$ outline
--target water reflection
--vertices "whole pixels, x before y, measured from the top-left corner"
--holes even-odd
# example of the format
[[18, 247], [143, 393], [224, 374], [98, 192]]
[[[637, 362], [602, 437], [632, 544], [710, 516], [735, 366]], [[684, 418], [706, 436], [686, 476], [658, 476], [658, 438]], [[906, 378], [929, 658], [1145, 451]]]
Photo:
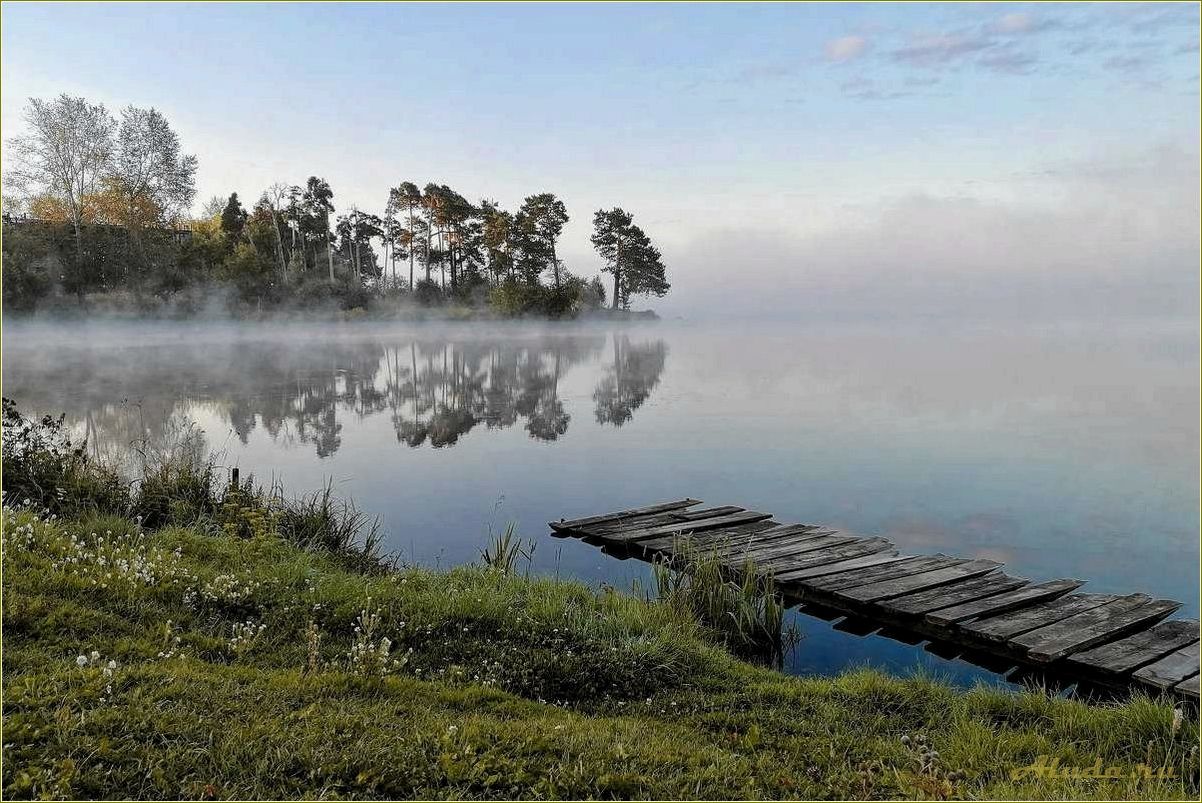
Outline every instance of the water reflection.
[[622, 425], [631, 419], [634, 413], [647, 399], [658, 382], [666, 359], [666, 348], [661, 340], [650, 344], [632, 345], [627, 337], [613, 337], [613, 363], [599, 382], [593, 394], [596, 421], [600, 424]]
[[408, 447], [450, 448], [479, 425], [491, 431], [521, 425], [533, 440], [554, 441], [564, 436], [573, 421], [560, 396], [561, 381], [578, 366], [585, 364], [596, 381], [592, 394], [597, 424], [622, 426], [650, 397], [664, 370], [668, 349], [662, 340], [615, 332], [484, 339], [419, 336], [408, 338], [307, 340], [301, 348], [272, 340], [142, 345], [111, 343], [106, 347], [53, 346], [28, 361], [18, 348], [6, 377], [20, 404], [31, 410], [65, 410], [69, 422], [78, 426], [93, 451], [111, 459], [133, 447], [152, 450], [174, 440], [187, 424], [187, 407], [196, 405], [224, 420], [244, 447], [258, 429], [279, 445], [310, 445], [319, 459], [334, 456], [342, 446], [345, 418], [366, 419], [387, 414], [398, 444]]

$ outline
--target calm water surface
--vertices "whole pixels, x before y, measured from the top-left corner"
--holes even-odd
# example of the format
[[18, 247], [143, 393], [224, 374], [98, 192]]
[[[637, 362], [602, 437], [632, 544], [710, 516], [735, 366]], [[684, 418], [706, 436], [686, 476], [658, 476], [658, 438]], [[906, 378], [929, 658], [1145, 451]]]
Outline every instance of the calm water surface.
[[[1011, 572], [1038, 579], [1081, 577], [1096, 591], [1154, 593], [1186, 601], [1181, 615], [1198, 615], [1198, 357], [1196, 328], [1085, 327], [1003, 328], [661, 323], [626, 327], [346, 325], [5, 325], [3, 392], [34, 413], [65, 411], [96, 451], [117, 456], [136, 443], [170, 444], [194, 422], [223, 464], [282, 480], [297, 492], [331, 481], [384, 523], [390, 547], [409, 561], [443, 566], [476, 560], [488, 532], [512, 521], [536, 544], [536, 570], [624, 587], [647, 574], [645, 563], [611, 559], [587, 544], [550, 538], [544, 522], [686, 496], [773, 512], [777, 520], [822, 523], [889, 537], [905, 549], [1002, 560]], [[811, 673], [869, 664], [900, 673], [931, 669], [957, 682], [997, 679], [978, 668], [878, 636], [857, 637], [808, 616], [796, 616], [806, 638], [789, 663], [791, 672]]]

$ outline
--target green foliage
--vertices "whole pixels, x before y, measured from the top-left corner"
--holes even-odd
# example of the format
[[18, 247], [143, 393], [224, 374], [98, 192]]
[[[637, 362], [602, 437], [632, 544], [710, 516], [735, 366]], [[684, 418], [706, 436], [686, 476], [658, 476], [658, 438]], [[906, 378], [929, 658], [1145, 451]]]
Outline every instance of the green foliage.
[[273, 492], [268, 505], [274, 513], [273, 520], [276, 532], [289, 543], [307, 550], [329, 553], [360, 571], [376, 570], [384, 565], [379, 556], [379, 548], [381, 543], [380, 522], [356, 508], [353, 502], [335, 497], [330, 483], [320, 490], [294, 499], [286, 499], [281, 488]]
[[34, 421], [23, 417], [13, 400], [4, 397], [2, 453], [4, 498], [7, 504], [18, 504], [59, 515], [76, 515], [89, 511], [126, 513], [130, 503], [128, 488], [116, 472], [89, 461], [83, 446], [74, 444], [63, 428], [63, 415], [56, 419], [49, 416]]
[[[585, 310], [595, 309], [598, 298], [593, 282], [600, 283], [595, 279], [589, 282], [564, 271], [559, 288], [526, 283], [507, 279], [490, 291], [488, 298], [489, 306], [500, 315], [508, 317], [535, 316], [555, 318], [572, 317]], [[603, 290], [599, 301], [605, 300]]]
[[145, 526], [155, 528], [176, 524], [182, 525], [194, 523], [200, 517], [214, 513], [218, 507], [218, 495], [216, 489], [216, 468], [211, 462], [199, 461], [183, 456], [175, 456], [161, 462], [143, 476], [139, 485], [134, 509]]
[[535, 541], [525, 542], [516, 533], [516, 523], [510, 522], [501, 533], [493, 534], [490, 545], [481, 551], [481, 559], [484, 565], [505, 575], [512, 575], [519, 559], [525, 559], [528, 568], [533, 558], [536, 545]]
[[44, 236], [35, 229], [5, 226], [3, 241], [2, 276], [4, 308], [21, 311], [32, 311], [53, 286], [49, 273], [53, 260], [47, 252]]
[[438, 283], [427, 279], [422, 279], [417, 282], [415, 290], [415, 299], [417, 303], [423, 306], [431, 306], [440, 303], [442, 299], [442, 293]]
[[763, 575], [750, 562], [737, 572], [728, 571], [715, 553], [705, 554], [684, 554], [671, 561], [659, 561], [654, 566], [657, 598], [660, 602], [694, 617], [715, 633], [717, 638], [735, 654], [752, 660], [779, 665], [788, 651], [799, 639], [798, 630], [784, 626], [785, 608], [771, 576]]
[[603, 270], [614, 276], [613, 308], [629, 308], [630, 296], [642, 294], [665, 295], [671, 285], [667, 282], [661, 254], [641, 228], [633, 223], [633, 216], [619, 208], [598, 211], [594, 215], [594, 233], [591, 240], [596, 250], [607, 261]]
[[220, 217], [220, 227], [230, 247], [240, 238], [248, 219], [248, 215], [238, 198], [237, 192], [230, 195]]
[[218, 271], [218, 277], [228, 282], [237, 292], [242, 301], [255, 301], [272, 292], [274, 268], [269, 258], [263, 254], [250, 242], [241, 241], [234, 246], [231, 254], [221, 265]]

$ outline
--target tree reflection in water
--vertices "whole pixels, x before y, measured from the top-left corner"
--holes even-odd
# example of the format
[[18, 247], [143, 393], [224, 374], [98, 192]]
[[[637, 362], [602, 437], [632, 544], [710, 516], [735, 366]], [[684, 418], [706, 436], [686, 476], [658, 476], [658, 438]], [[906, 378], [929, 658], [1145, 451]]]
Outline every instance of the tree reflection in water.
[[614, 334], [613, 339], [613, 364], [602, 378], [593, 394], [596, 421], [600, 424], [611, 424], [619, 427], [631, 419], [634, 412], [646, 401], [657, 384], [664, 368], [667, 351], [663, 341], [634, 344], [624, 335]]
[[228, 422], [232, 435], [245, 445], [257, 428], [282, 445], [310, 444], [320, 458], [333, 456], [342, 446], [346, 415], [364, 419], [387, 413], [398, 442], [409, 447], [451, 447], [479, 424], [488, 430], [511, 428], [520, 422], [534, 440], [555, 441], [566, 433], [573, 419], [560, 395], [561, 381], [581, 364], [600, 375], [592, 395], [597, 423], [622, 426], [650, 396], [664, 369], [667, 350], [661, 339], [632, 340], [628, 334], [552, 334], [505, 338], [416, 337], [392, 340], [338, 337], [300, 342], [236, 339], [145, 345], [114, 341], [85, 348], [62, 346], [31, 352], [6, 353], [5, 388], [30, 412], [64, 411], [86, 436], [94, 453], [163, 448], [186, 423], [188, 409], [199, 409]]

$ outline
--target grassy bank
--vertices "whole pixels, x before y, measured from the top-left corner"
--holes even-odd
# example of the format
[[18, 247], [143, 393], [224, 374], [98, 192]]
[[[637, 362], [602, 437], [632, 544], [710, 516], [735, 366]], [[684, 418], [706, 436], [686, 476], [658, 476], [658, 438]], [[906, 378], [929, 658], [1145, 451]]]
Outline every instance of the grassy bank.
[[[707, 640], [704, 629], [667, 606], [565, 582], [516, 577], [490, 569], [358, 571], [331, 555], [300, 549], [269, 533], [243, 538], [204, 525], [146, 531], [124, 517], [88, 516], [62, 521], [9, 510], [4, 514], [4, 793], [15, 797], [592, 797], [850, 797], [1141, 798], [1196, 797], [1197, 725], [1188, 720], [1174, 731], [1172, 709], [1145, 699], [1112, 708], [985, 689], [962, 693], [928, 679], [895, 680], [867, 671], [826, 679], [796, 679], [738, 662]], [[1070, 766], [1148, 764], [1177, 770], [1176, 780], [1012, 779], [1011, 769], [1031, 764], [1044, 754]]]
[[[234, 490], [193, 469], [161, 467], [132, 490], [68, 452], [51, 461], [44, 446], [17, 455], [6, 430], [5, 487], [44, 490], [37, 502], [9, 493], [3, 519], [3, 787], [5, 798], [395, 798], [628, 797], [661, 798], [1197, 798], [1197, 722], [1147, 698], [1105, 707], [985, 688], [964, 693], [930, 679], [894, 679], [866, 670], [828, 679], [790, 677], [734, 659], [688, 607], [480, 565], [441, 572], [387, 564], [362, 541], [368, 522], [323, 494], [289, 502], [245, 484]], [[1012, 776], [1042, 755], [1067, 767], [1149, 767], [1176, 777], [1066, 778]]]

